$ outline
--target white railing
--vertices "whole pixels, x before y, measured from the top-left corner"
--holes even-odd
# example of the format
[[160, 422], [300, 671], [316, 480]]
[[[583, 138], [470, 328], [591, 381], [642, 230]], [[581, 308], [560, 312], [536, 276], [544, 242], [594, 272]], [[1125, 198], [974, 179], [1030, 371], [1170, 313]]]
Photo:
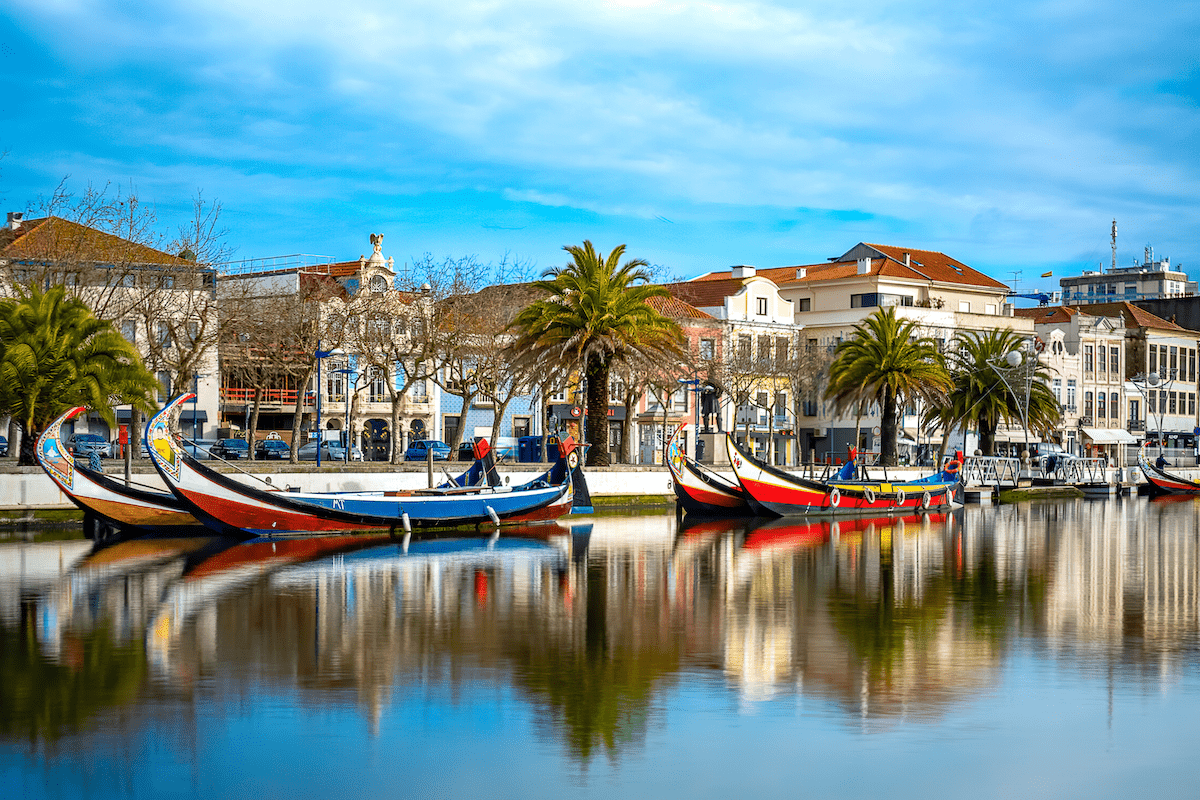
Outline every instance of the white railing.
[[1092, 483], [1108, 483], [1108, 463], [1106, 458], [1096, 458], [1084, 459], [1074, 458], [1059, 462], [1054, 471], [1050, 475], [1056, 482], [1067, 484]]
[[1016, 485], [1020, 470], [1020, 459], [1008, 457], [984, 457], [974, 456], [966, 458], [966, 463], [964, 467], [963, 482], [965, 486], [994, 485]]

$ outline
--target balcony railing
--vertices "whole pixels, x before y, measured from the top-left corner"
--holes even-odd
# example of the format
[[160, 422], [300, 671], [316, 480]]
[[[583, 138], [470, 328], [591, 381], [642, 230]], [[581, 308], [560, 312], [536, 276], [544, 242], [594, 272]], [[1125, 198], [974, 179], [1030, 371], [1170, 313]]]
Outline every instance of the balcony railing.
[[[280, 406], [295, 405], [297, 397], [297, 389], [263, 389], [261, 399], [262, 405]], [[255, 390], [251, 388], [221, 388], [220, 393], [220, 399], [223, 404], [246, 405], [253, 405], [255, 397]], [[315, 393], [305, 392], [304, 406], [315, 406], [316, 402]]]
[[1131, 432], [1141, 432], [1145, 430], [1145, 420], [1131, 419], [1128, 423], [1127, 429]]

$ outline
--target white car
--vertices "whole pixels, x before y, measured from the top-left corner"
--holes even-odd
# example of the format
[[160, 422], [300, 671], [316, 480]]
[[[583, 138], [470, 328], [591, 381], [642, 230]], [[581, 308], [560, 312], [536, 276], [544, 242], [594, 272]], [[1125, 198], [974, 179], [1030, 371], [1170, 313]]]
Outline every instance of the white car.
[[[345, 460], [345, 448], [339, 442], [325, 441], [320, 443], [321, 447], [321, 462], [329, 461], [333, 462]], [[315, 439], [301, 446], [298, 451], [298, 459], [314, 461], [317, 459], [317, 451], [318, 443]], [[354, 446], [351, 452], [351, 461], [363, 461], [363, 455], [360, 447]]]

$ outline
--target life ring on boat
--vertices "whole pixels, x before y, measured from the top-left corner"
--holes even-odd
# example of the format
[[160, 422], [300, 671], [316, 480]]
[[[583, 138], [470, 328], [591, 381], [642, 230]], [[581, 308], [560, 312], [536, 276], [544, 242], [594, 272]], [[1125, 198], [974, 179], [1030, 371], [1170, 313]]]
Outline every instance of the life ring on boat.
[[875, 494], [873, 489], [867, 486], [864, 491], [864, 496], [866, 501], [868, 505], [873, 505], [875, 502]]
[[921, 510], [928, 510], [930, 506], [932, 498], [929, 492], [925, 491], [922, 495], [920, 506]]
[[960, 467], [959, 462], [955, 460], [956, 461], [951, 461], [946, 464], [943, 470], [946, 474], [950, 475], [954, 475], [958, 472]]
[[899, 506], [903, 506], [906, 500], [906, 494], [904, 490], [898, 490], [896, 497], [896, 504]]
[[840, 492], [838, 488], [834, 486], [829, 495], [829, 505], [833, 507], [839, 506], [840, 502]]

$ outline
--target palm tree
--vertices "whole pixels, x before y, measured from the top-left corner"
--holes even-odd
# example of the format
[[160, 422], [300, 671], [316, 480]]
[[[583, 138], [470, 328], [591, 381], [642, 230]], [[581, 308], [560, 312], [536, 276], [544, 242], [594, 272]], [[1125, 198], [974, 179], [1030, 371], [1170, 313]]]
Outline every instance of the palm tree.
[[881, 460], [884, 465], [895, 465], [897, 460], [898, 412], [902, 405], [920, 398], [931, 401], [951, 388], [951, 380], [936, 344], [931, 338], [917, 335], [915, 321], [898, 318], [893, 307], [878, 310], [857, 325], [854, 333], [836, 348], [830, 370], [830, 378], [825, 395], [834, 400], [836, 413], [863, 402], [877, 401], [881, 408]]
[[[1025, 398], [1012, 393], [1024, 389], [1021, 385], [1008, 386], [995, 366], [1011, 353], [1022, 352], [1026, 339], [1012, 330], [1000, 329], [982, 332], [974, 331], [959, 332], [955, 338], [956, 347], [950, 357], [950, 367], [954, 383], [952, 390], [930, 409], [927, 418], [941, 420], [948, 427], [974, 425], [979, 435], [980, 449], [985, 456], [993, 454], [995, 433], [1001, 420], [1023, 425]], [[1062, 412], [1048, 385], [1049, 369], [1040, 363], [1035, 365], [1029, 392], [1027, 422], [1030, 433], [1040, 437], [1050, 435], [1057, 427]]]
[[616, 247], [606, 256], [596, 251], [590, 240], [581, 246], [570, 245], [563, 247], [573, 258], [568, 266], [549, 269], [532, 286], [548, 295], [521, 309], [509, 327], [518, 334], [508, 349], [511, 359], [537, 373], [539, 367], [581, 372], [586, 381], [589, 450], [588, 464], [608, 465], [608, 378], [611, 364], [636, 355], [648, 358], [668, 369], [682, 357], [680, 325], [648, 305], [647, 299], [668, 294], [666, 288], [649, 284], [648, 262], [634, 258], [620, 263], [626, 245]]
[[18, 290], [17, 297], [0, 301], [0, 412], [11, 414], [23, 427], [19, 464], [35, 465], [35, 439], [53, 419], [72, 406], [82, 405], [99, 414], [110, 425], [116, 425], [112, 406], [128, 403], [147, 413], [155, 408], [152, 398], [157, 386], [155, 378], [146, 370], [136, 349], [107, 321], [98, 320], [80, 299], [66, 296], [65, 286], [55, 286], [44, 292], [33, 286]]

